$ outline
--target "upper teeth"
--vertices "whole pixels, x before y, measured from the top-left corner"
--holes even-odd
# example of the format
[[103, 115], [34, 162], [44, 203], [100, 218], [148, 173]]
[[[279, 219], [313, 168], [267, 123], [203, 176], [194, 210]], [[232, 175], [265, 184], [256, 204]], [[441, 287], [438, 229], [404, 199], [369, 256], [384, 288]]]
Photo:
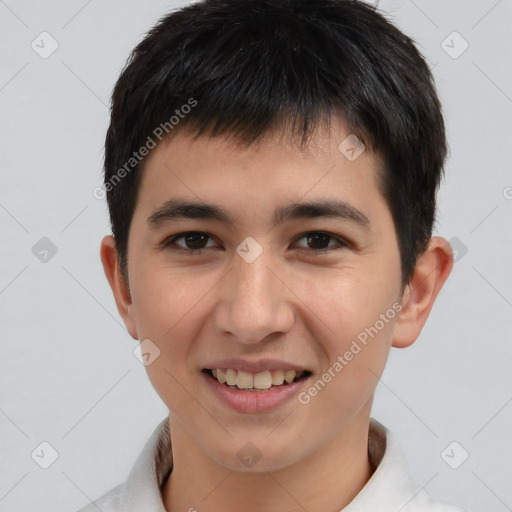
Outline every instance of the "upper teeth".
[[279, 386], [284, 382], [291, 383], [297, 378], [301, 377], [305, 371], [287, 370], [276, 370], [259, 372], [255, 374], [228, 368], [229, 369], [212, 369], [213, 376], [221, 383], [225, 383], [232, 386], [236, 386], [241, 389], [269, 389], [272, 385]]

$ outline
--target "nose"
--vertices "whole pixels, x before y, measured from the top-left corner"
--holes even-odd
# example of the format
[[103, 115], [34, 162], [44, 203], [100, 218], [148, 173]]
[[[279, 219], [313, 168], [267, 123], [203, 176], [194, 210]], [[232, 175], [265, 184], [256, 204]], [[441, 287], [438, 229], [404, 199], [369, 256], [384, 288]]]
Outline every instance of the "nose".
[[245, 344], [255, 344], [279, 334], [285, 334], [291, 330], [295, 319], [293, 304], [290, 300], [293, 294], [285, 283], [281, 273], [263, 253], [255, 262], [248, 263], [236, 255], [234, 267], [222, 282], [219, 291], [219, 300], [215, 313], [215, 320], [216, 328], [221, 336], [229, 336], [236, 341]]

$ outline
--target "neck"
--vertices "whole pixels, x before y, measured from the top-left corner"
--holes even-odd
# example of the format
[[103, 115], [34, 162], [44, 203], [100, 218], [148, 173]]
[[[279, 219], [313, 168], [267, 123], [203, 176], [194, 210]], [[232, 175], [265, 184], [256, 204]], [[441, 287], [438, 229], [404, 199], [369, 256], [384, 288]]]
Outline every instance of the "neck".
[[173, 470], [162, 491], [164, 507], [168, 512], [180, 510], [205, 510], [209, 512], [262, 511], [295, 512], [299, 510], [318, 510], [337, 512], [349, 504], [367, 483], [373, 472], [368, 455], [368, 438], [369, 410], [363, 416], [357, 418], [333, 440], [320, 450], [290, 467], [272, 472], [249, 473], [232, 471], [214, 461], [192, 440], [181, 424], [170, 416], [173, 454]]

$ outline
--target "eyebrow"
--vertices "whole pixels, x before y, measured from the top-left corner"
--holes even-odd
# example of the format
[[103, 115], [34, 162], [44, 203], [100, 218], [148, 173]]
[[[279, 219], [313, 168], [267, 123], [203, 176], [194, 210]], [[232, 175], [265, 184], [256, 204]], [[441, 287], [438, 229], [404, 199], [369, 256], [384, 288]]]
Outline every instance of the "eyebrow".
[[[327, 217], [350, 221], [369, 230], [370, 222], [365, 214], [345, 201], [339, 200], [329, 200], [325, 199], [306, 202], [294, 203], [280, 207], [274, 212], [273, 227], [288, 221], [297, 219]], [[235, 225], [235, 220], [231, 213], [220, 205], [172, 199], [167, 201], [151, 214], [146, 221], [150, 229], [155, 230], [165, 223], [178, 219], [192, 219], [217, 220], [229, 226]]]

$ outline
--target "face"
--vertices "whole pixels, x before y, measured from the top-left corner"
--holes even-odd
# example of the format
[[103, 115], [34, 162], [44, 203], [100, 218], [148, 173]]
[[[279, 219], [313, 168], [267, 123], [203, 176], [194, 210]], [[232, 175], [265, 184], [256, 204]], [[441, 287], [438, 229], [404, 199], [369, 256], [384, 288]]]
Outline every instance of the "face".
[[[153, 150], [146, 162], [131, 227], [128, 248], [128, 271], [131, 301], [128, 314], [131, 335], [145, 341], [155, 359], [145, 367], [152, 384], [170, 410], [172, 418], [204, 453], [227, 468], [248, 471], [243, 449], [263, 454], [257, 470], [285, 468], [323, 449], [353, 427], [367, 422], [375, 387], [382, 372], [391, 346], [401, 290], [400, 257], [392, 216], [378, 186], [379, 160], [367, 150], [354, 160], [347, 158], [337, 147], [350, 134], [341, 122], [329, 135], [317, 133], [305, 152], [275, 135], [243, 150], [232, 145], [224, 138], [199, 138], [195, 140], [183, 131]], [[196, 208], [185, 205], [177, 203], [198, 203]]]

